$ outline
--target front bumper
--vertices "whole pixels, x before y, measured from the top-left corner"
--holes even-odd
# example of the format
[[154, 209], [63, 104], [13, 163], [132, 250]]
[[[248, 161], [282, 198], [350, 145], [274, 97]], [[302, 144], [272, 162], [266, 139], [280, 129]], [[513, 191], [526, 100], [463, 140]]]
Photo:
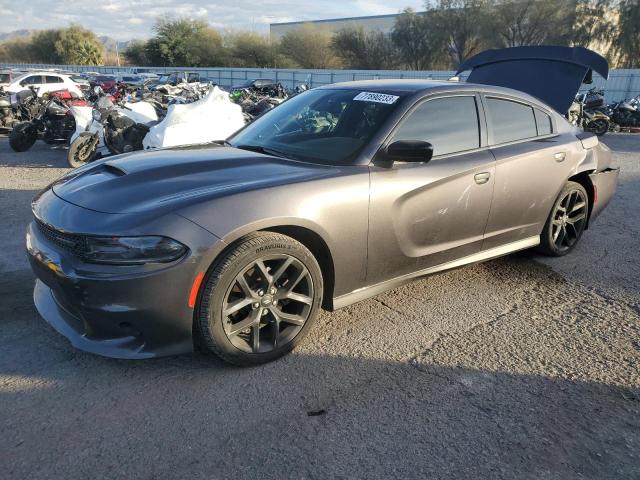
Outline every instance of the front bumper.
[[[190, 247], [190, 253], [173, 263], [120, 266], [88, 264], [51, 241], [34, 220], [27, 228], [27, 253], [33, 271], [37, 278], [34, 294], [36, 308], [42, 317], [77, 348], [103, 356], [128, 359], [138, 359], [179, 354], [193, 351], [193, 310], [188, 304], [191, 287], [202, 266], [199, 252], [209, 249], [218, 240], [214, 236], [182, 217], [176, 216], [152, 227], [154, 233], [167, 235], [172, 230], [181, 242]], [[55, 203], [49, 211], [66, 213], [63, 217], [53, 215], [42, 220], [61, 230], [75, 231], [68, 226], [70, 221], [103, 226], [112, 219], [92, 217], [106, 215], [86, 210], [52, 197], [48, 202]], [[63, 218], [72, 219], [65, 224]]]

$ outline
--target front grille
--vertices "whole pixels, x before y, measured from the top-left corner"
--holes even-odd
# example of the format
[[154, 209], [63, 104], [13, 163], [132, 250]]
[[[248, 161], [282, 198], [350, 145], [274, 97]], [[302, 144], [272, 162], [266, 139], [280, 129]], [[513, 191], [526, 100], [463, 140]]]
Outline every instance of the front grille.
[[52, 227], [39, 220], [35, 220], [41, 233], [53, 244], [81, 258], [86, 255], [87, 251], [86, 236], [64, 232], [63, 232]]

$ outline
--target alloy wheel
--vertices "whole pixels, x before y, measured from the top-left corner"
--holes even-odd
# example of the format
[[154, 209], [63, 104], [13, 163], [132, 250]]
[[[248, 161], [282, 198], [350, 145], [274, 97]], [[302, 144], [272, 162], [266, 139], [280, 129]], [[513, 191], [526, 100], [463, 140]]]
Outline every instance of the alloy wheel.
[[552, 226], [552, 239], [556, 247], [560, 251], [564, 251], [570, 249], [577, 241], [580, 237], [586, 224], [588, 212], [588, 202], [583, 192], [579, 190], [570, 190], [562, 199], [558, 204], [553, 215]]
[[236, 348], [249, 353], [266, 353], [291, 342], [302, 329], [308, 319], [312, 309], [314, 296], [314, 288], [311, 274], [301, 261], [293, 256], [285, 254], [277, 254], [259, 258], [247, 266], [237, 275], [226, 293], [222, 308], [223, 324], [225, 333], [230, 341]]

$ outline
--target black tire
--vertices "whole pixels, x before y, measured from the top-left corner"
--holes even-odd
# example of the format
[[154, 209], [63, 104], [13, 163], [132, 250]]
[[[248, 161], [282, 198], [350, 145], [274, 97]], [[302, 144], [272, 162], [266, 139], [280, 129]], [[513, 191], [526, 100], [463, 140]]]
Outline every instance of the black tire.
[[68, 163], [71, 168], [77, 168], [86, 164], [94, 159], [96, 154], [98, 142], [94, 134], [87, 132], [82, 132], [71, 144], [68, 151], [67, 158]]
[[549, 256], [564, 256], [573, 250], [580, 239], [588, 222], [589, 214], [589, 197], [584, 187], [578, 183], [569, 181], [558, 196], [552, 208], [541, 235], [541, 242], [538, 250]]
[[29, 150], [34, 144], [37, 139], [37, 128], [30, 122], [21, 122], [14, 127], [9, 136], [9, 142], [12, 149], [16, 152], [23, 152]]
[[[274, 360], [290, 352], [306, 335], [314, 323], [322, 301], [323, 289], [323, 279], [317, 260], [305, 246], [288, 236], [271, 232], [258, 232], [242, 238], [237, 242], [212, 265], [205, 278], [195, 315], [195, 326], [201, 345], [227, 362], [240, 366], [258, 365]], [[264, 270], [256, 266], [260, 261]], [[246, 305], [237, 310], [240, 304]]]
[[586, 130], [595, 134], [600, 137], [607, 133], [609, 129], [609, 122], [603, 119], [598, 119], [588, 123], [585, 129]]

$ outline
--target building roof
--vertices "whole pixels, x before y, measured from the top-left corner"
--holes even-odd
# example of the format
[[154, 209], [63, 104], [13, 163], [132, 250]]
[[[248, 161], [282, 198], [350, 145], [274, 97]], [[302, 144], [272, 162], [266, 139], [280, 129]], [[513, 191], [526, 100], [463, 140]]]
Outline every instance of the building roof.
[[[288, 22], [283, 22], [271, 23], [270, 26], [283, 25], [302, 25], [308, 23], [328, 23], [342, 21], [353, 21], [366, 20], [397, 17], [401, 13], [397, 13], [393, 14], [386, 14], [369, 16], [347, 17], [326, 19], [312, 20], [308, 20]], [[416, 12], [419, 13], [426, 13], [424, 12]]]

